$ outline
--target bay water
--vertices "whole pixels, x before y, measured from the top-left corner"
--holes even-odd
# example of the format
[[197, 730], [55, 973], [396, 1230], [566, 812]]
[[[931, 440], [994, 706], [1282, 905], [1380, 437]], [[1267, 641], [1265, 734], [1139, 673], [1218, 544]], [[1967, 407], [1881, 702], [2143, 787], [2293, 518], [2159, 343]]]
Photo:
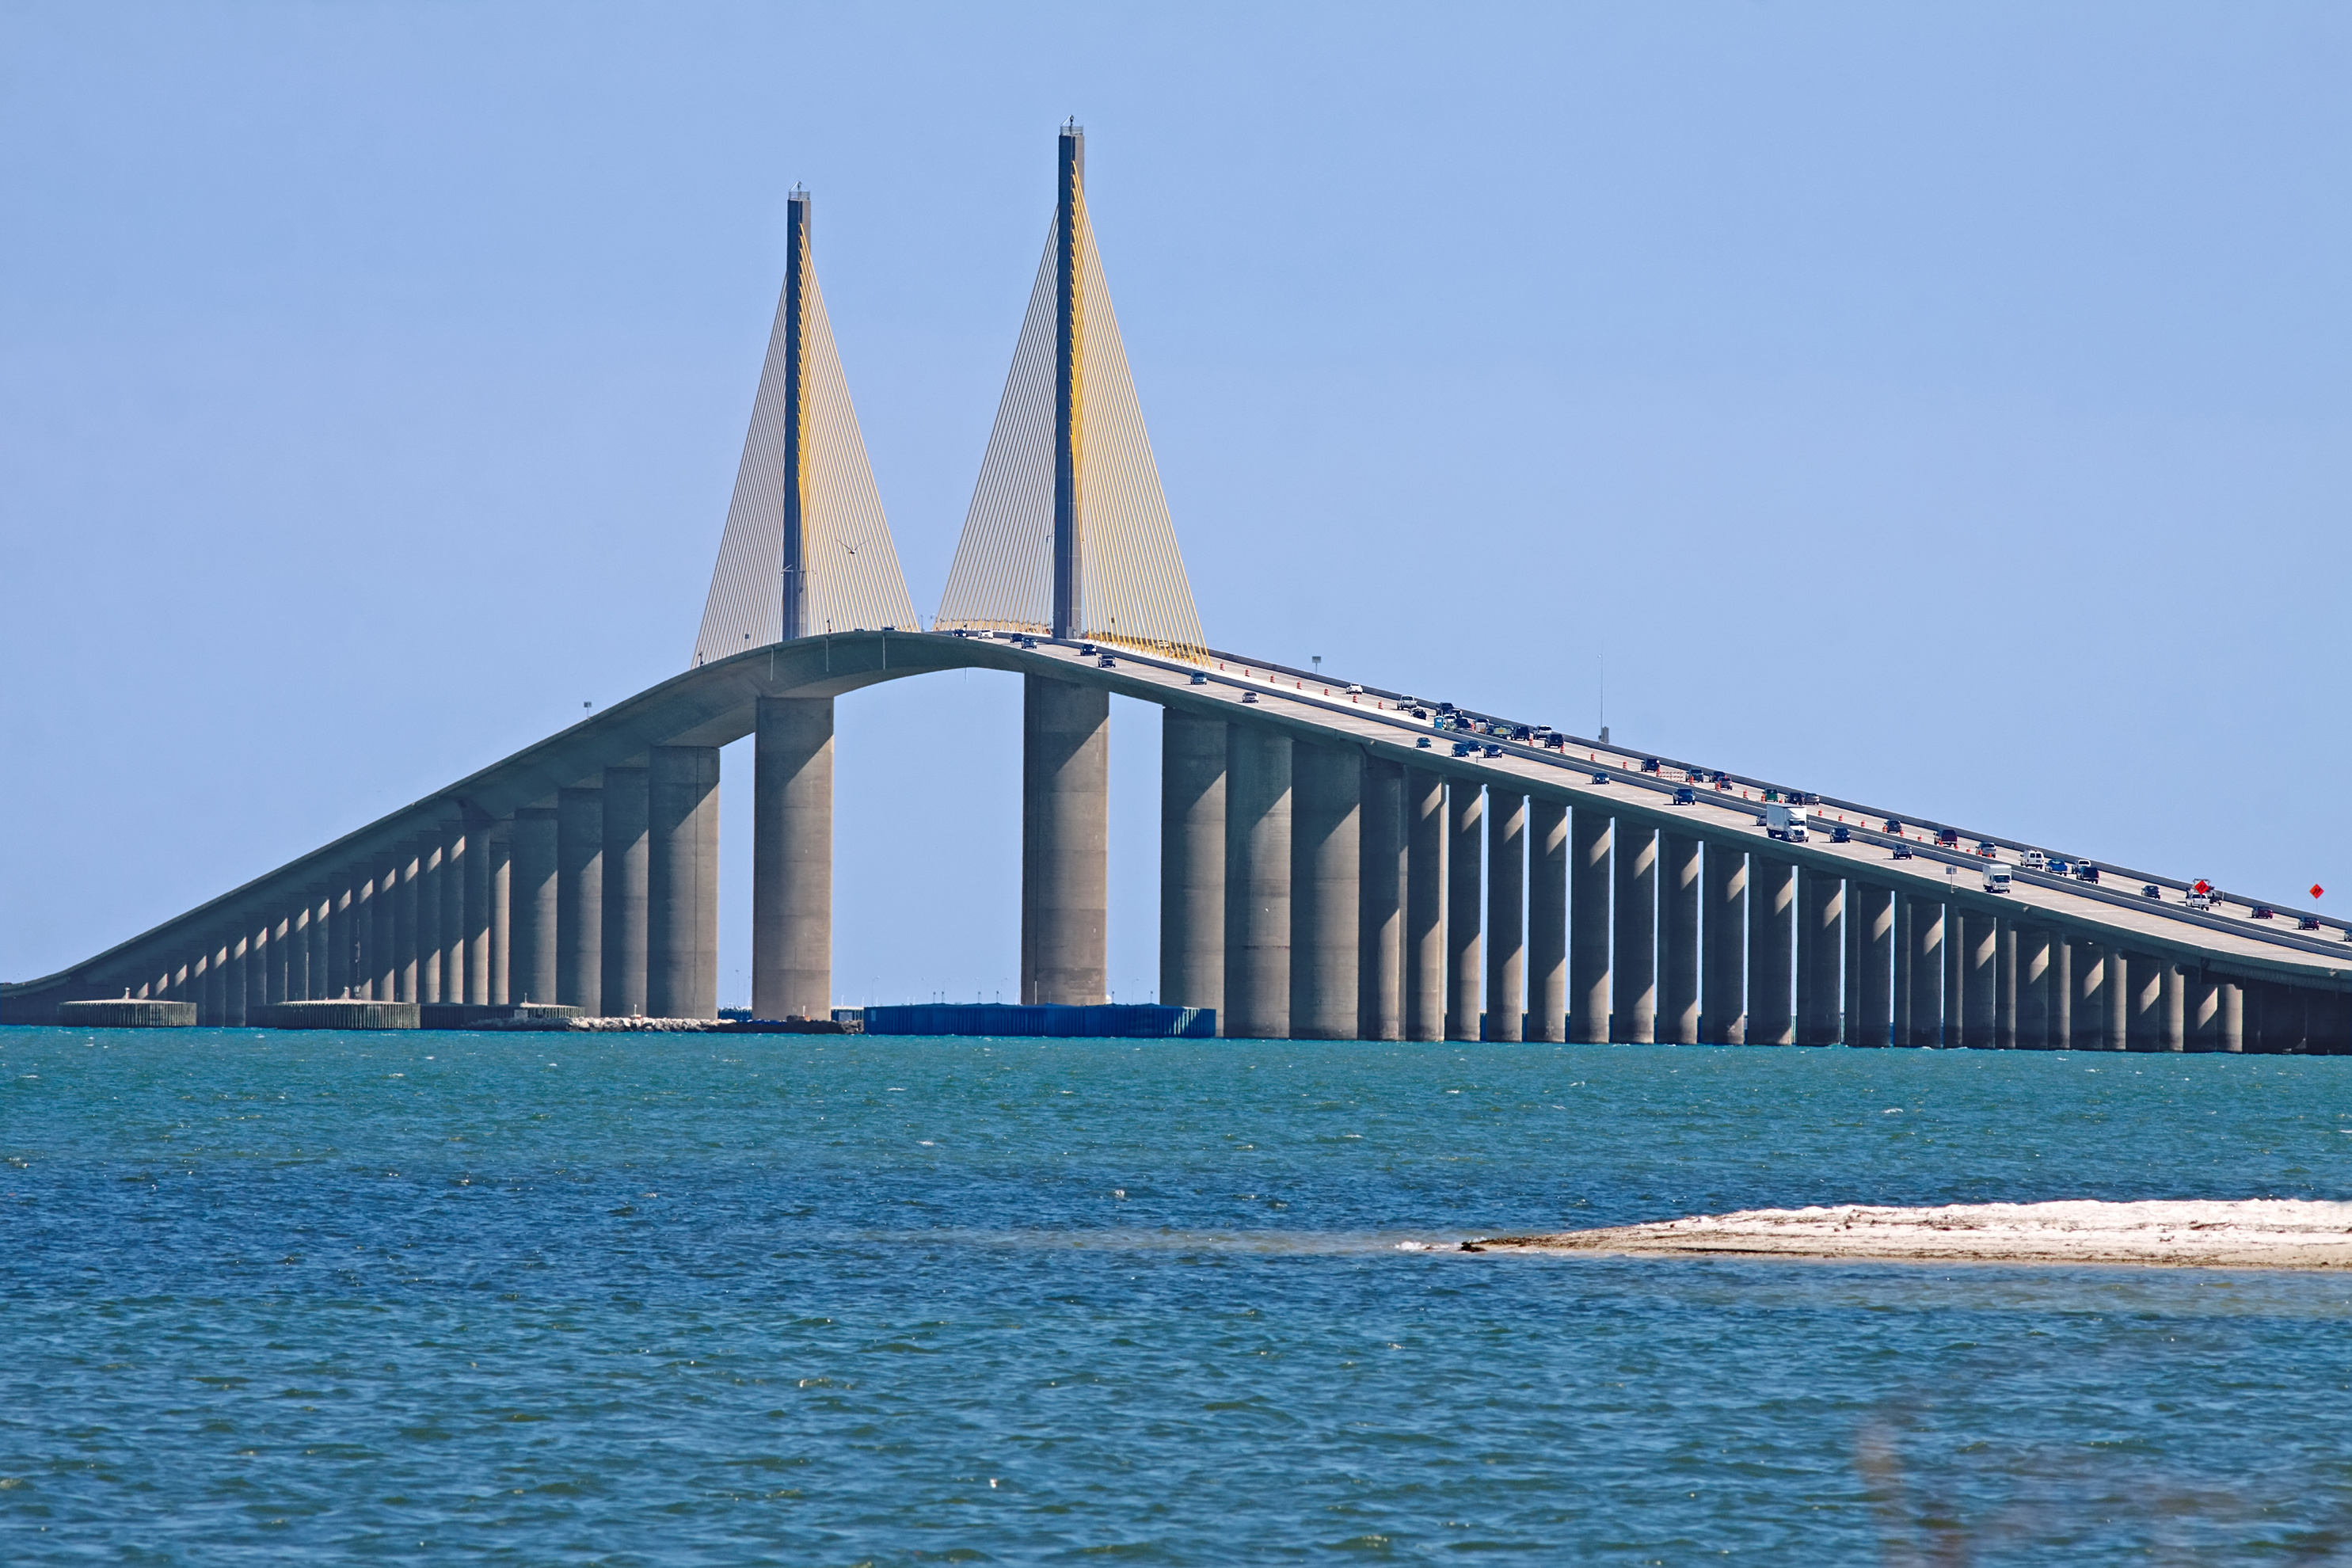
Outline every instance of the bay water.
[[2352, 1059], [1812, 1049], [11, 1028], [0, 1045], [0, 1563], [1240, 1563], [1333, 1561], [1957, 1563], [2326, 1562], [2352, 1555], [2352, 1279], [2279, 1272], [1465, 1255], [1463, 1238], [1801, 1204], [2347, 1196]]

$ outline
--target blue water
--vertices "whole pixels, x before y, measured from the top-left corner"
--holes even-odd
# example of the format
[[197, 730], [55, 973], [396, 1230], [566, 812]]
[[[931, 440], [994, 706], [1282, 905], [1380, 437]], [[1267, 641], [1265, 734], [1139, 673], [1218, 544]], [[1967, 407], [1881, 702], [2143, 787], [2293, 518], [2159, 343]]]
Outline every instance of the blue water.
[[0, 1562], [718, 1563], [1491, 1562], [1686, 1563], [1726, 1555], [1800, 1563], [2342, 1560], [2352, 1549], [2352, 1279], [2278, 1273], [1524, 1258], [1398, 1250], [1397, 1243], [1813, 1202], [2347, 1194], [2352, 1060], [1507, 1046], [266, 1034], [6, 1029], [0, 1037]]

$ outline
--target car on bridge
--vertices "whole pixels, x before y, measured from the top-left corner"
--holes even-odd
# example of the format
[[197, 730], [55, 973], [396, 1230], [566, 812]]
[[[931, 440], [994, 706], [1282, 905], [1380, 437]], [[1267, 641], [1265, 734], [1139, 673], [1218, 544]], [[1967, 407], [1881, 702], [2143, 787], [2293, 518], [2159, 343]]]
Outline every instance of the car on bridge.
[[1657, 774], [1661, 773], [1662, 767], [1660, 759], [1654, 757], [1645, 757], [1642, 762], [1640, 771], [1645, 774]]
[[1980, 858], [1990, 859], [1996, 858], [1997, 850], [1990, 840], [1979, 840], [1974, 852]]
[[2305, 914], [2299, 918], [2297, 927], [2299, 931], [2317, 931], [2321, 929], [2321, 923], [2315, 915]]
[[1852, 842], [1852, 834], [1849, 826], [1840, 822], [1832, 827], [1831, 837], [1831, 842], [1834, 844], [1846, 844]]
[[2257, 904], [2252, 907], [2251, 918], [2257, 921], [2273, 921], [2275, 917], [2275, 910], [2269, 906]]
[[1883, 831], [1891, 835], [1900, 835], [1904, 833], [1905, 829], [1903, 823], [1899, 820], [1889, 817], [1885, 822]]
[[1892, 858], [1899, 860], [1916, 858], [1908, 840], [1899, 838], [1893, 847]]
[[1675, 788], [1672, 804], [1678, 806], [1695, 805], [1696, 799], [1696, 790], [1686, 784]]
[[1946, 827], [1938, 829], [1936, 841], [1938, 847], [1958, 849], [1958, 835], [1956, 828]]
[[2020, 858], [2020, 868], [2034, 871], [2045, 871], [2049, 869], [2049, 862], [2043, 851], [2034, 848], [2027, 848], [2021, 852]]
[[2161, 901], [2162, 896], [2161, 891], [2158, 885], [2152, 883], [2143, 884], [2140, 895], [2147, 899]]

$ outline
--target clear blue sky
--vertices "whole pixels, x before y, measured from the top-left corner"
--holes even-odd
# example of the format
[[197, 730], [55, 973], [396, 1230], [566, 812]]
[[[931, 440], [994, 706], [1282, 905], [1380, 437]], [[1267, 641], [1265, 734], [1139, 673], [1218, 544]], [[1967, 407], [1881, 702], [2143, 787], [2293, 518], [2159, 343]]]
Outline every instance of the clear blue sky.
[[[937, 604], [1049, 216], [1055, 125], [1076, 113], [1089, 130], [1090, 207], [1197, 596], [1213, 641], [1579, 729], [1597, 724], [1601, 660], [1618, 739], [2286, 900], [2316, 880], [2351, 893], [2345, 597], [2352, 470], [2352, 10], [2339, 5], [1273, 6], [49, 5], [0, 4], [0, 977], [30, 978], [114, 942], [683, 668], [692, 647], [780, 278], [783, 192], [807, 183], [830, 311], [918, 606]], [[952, 676], [888, 687], [842, 704], [836, 976], [845, 1001], [1009, 988], [1017, 953], [1018, 689], [1007, 677]], [[1154, 983], [1155, 722], [1122, 701], [1116, 715], [1113, 984], [1136, 1000]], [[728, 753], [725, 1000], [747, 995], [749, 753]]]

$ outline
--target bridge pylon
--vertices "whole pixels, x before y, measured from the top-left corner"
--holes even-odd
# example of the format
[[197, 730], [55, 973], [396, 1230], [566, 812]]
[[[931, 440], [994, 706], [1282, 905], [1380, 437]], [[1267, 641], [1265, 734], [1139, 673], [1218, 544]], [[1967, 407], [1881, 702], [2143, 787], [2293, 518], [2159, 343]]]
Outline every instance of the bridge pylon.
[[856, 418], [814, 264], [813, 200], [798, 189], [786, 201], [787, 268], [692, 664], [697, 666], [777, 642], [838, 631], [919, 628]]

